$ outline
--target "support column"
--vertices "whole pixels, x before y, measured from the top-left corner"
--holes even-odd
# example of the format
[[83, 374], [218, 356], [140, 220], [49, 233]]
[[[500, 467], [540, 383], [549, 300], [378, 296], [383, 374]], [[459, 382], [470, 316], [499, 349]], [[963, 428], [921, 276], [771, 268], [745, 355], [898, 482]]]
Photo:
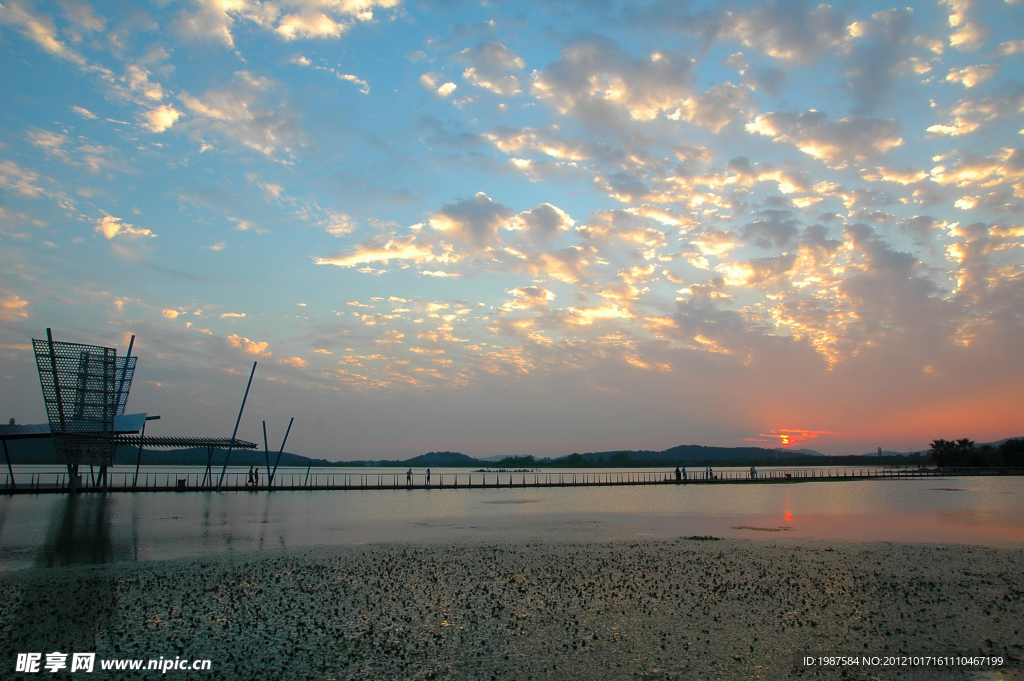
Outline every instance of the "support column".
[[78, 464], [66, 464], [67, 466], [69, 478], [69, 493], [73, 494], [77, 492], [77, 484]]
[[137, 457], [137, 463], [135, 475], [133, 482], [133, 487], [135, 487], [137, 483], [141, 461], [141, 456], [143, 448], [144, 436], [146, 423], [144, 420], [140, 435], [140, 440], [138, 452]]
[[16, 485], [7, 445], [7, 441], [5, 438], [3, 441], [3, 446], [10, 477], [10, 485], [12, 489], [16, 489]]
[[210, 484], [212, 484], [212, 455], [213, 447], [208, 447], [208, 460], [206, 469], [204, 473], [203, 485], [206, 485], [208, 479]]

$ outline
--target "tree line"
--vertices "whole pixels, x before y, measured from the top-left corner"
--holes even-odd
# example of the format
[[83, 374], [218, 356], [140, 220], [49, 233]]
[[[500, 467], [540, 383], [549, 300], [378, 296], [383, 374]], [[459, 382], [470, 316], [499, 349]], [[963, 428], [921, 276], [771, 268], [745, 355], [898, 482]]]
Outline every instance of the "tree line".
[[1024, 439], [1012, 439], [995, 446], [988, 444], [977, 446], [975, 442], [966, 438], [955, 440], [938, 439], [933, 441], [930, 447], [930, 454], [933, 463], [940, 467], [1024, 467]]

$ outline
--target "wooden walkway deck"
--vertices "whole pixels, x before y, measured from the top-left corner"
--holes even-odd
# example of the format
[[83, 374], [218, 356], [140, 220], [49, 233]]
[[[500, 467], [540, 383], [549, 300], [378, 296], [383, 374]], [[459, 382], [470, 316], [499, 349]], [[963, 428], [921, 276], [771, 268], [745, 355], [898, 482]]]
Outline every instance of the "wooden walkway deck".
[[[673, 471], [598, 471], [556, 472], [532, 471], [453, 473], [440, 469], [428, 479], [423, 471], [415, 472], [409, 480], [402, 473], [310, 473], [278, 472], [270, 486], [265, 469], [260, 472], [260, 485], [247, 485], [247, 473], [230, 472], [226, 475], [222, 491], [381, 490], [429, 490], [677, 485], [790, 483], [833, 480], [929, 478], [939, 477], [1024, 475], [1024, 468], [914, 468], [880, 467], [876, 468], [769, 468], [758, 470], [754, 476], [747, 470], [688, 470], [684, 479], [677, 480]], [[111, 472], [104, 487], [84, 474], [76, 489], [80, 492], [216, 492], [218, 475], [209, 476], [203, 473], [155, 473]], [[68, 477], [66, 473], [46, 472], [17, 475], [13, 485], [9, 473], [0, 488], [0, 494], [67, 493]]]

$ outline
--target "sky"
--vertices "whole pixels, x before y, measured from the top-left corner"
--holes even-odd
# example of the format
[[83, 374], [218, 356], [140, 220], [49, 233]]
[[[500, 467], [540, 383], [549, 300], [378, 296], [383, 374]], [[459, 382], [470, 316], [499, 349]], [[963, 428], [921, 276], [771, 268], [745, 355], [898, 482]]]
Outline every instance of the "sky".
[[291, 416], [290, 452], [333, 460], [402, 458], [443, 449], [481, 457], [665, 448], [683, 444], [809, 448], [828, 454], [920, 450], [937, 438], [989, 441], [1024, 434], [1024, 1], [945, 0], [898, 7], [874, 2], [659, 1], [175, 0], [116, 2], [0, 0], [0, 417], [46, 422], [30, 341], [52, 328], [56, 340], [134, 348], [139, 361], [128, 410], [162, 415], [147, 434], [229, 437], [254, 361], [257, 367], [238, 437], [262, 443], [262, 420], [276, 449]]

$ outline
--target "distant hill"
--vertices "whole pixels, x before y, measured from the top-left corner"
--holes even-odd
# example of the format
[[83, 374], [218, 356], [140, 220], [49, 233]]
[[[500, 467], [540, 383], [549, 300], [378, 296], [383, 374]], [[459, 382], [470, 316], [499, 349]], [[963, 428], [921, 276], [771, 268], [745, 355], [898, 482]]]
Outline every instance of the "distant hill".
[[483, 461], [457, 452], [432, 452], [401, 461], [383, 461], [378, 464], [384, 466], [413, 467], [470, 467], [482, 465]]
[[691, 461], [792, 458], [803, 456], [824, 456], [813, 450], [804, 449], [798, 450], [786, 450], [755, 447], [720, 447], [693, 445], [681, 445], [661, 451], [640, 450], [636, 451], [625, 450], [587, 453], [582, 455], [584, 461], [597, 463], [623, 460], [623, 454], [631, 461]]
[[[47, 438], [39, 439], [13, 440], [8, 442], [8, 449], [12, 464], [55, 464], [56, 460], [52, 439]], [[156, 449], [144, 449], [141, 461], [143, 465], [193, 466], [200, 465], [205, 466], [207, 462], [207, 453], [205, 448], [189, 448], [172, 450]], [[258, 465], [263, 466], [266, 462], [266, 455], [261, 450], [232, 450], [230, 464], [243, 466]], [[310, 459], [306, 457], [286, 452], [281, 455], [280, 466], [331, 466], [339, 464], [321, 459]], [[114, 465], [135, 465], [138, 455], [138, 449], [133, 447], [118, 447], [115, 453]], [[223, 466], [227, 450], [218, 449], [213, 451], [212, 464]], [[272, 451], [269, 458], [272, 465], [275, 461], [278, 453]]]
[[979, 443], [978, 446], [986, 444], [996, 447], [1010, 440], [1024, 439], [1024, 435], [1018, 436], [1009, 438], [1005, 438], [1001, 440], [996, 441], [987, 443]]

